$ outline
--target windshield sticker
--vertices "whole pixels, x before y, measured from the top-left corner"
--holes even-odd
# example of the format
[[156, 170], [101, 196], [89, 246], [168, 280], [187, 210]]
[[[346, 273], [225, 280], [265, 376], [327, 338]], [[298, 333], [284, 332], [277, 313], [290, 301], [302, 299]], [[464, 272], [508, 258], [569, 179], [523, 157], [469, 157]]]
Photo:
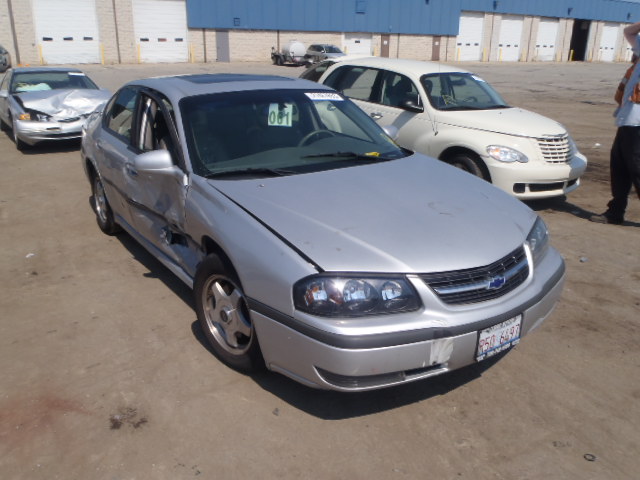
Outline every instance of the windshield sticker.
[[268, 122], [268, 126], [273, 126], [292, 127], [293, 108], [293, 104], [285, 104], [273, 103], [269, 105]]
[[68, 75], [71, 76], [85, 76], [85, 74], [81, 72], [68, 72]]
[[486, 83], [483, 79], [475, 75], [471, 75], [471, 78], [475, 79], [476, 81]]
[[305, 93], [307, 97], [314, 101], [325, 101], [329, 100], [334, 101], [342, 101], [344, 100], [339, 94], [331, 92], [311, 92], [309, 93]]

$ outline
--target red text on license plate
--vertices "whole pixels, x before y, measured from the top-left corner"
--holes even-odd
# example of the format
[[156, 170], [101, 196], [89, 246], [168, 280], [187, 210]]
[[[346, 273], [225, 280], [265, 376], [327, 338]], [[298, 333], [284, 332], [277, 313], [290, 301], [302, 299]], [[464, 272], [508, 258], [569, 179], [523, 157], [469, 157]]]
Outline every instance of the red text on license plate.
[[479, 332], [476, 360], [480, 361], [492, 356], [513, 346], [518, 343], [520, 337], [522, 314], [493, 326], [487, 328]]

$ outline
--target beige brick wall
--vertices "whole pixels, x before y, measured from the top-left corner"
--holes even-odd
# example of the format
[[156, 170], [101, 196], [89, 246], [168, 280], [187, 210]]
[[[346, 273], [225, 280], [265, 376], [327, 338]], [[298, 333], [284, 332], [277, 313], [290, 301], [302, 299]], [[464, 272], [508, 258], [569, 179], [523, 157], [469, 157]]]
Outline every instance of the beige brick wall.
[[101, 62], [105, 64], [114, 64], [119, 62], [118, 53], [118, 45], [116, 33], [116, 25], [114, 19], [113, 3], [110, 1], [100, 0], [96, 0], [96, 15], [98, 24], [101, 55]]
[[[278, 36], [276, 31], [249, 31], [231, 30], [229, 33], [230, 61], [270, 61], [271, 55], [271, 47], [278, 45]], [[283, 46], [287, 41], [296, 39], [295, 35], [285, 35], [281, 34], [280, 41]]]
[[38, 65], [42, 62], [35, 36], [35, 30], [32, 12], [32, 4], [31, 0], [12, 0], [14, 23], [20, 57], [21, 65]]
[[[137, 44], [135, 40], [132, 5], [132, 0], [115, 0], [115, 11], [118, 37], [119, 41], [120, 58], [122, 63], [137, 63], [139, 58]], [[99, 2], [108, 2], [112, 0], [96, 0]]]
[[7, 0], [0, 0], [0, 43], [5, 49], [9, 51], [13, 60], [15, 61], [15, 51], [10, 22], [8, 3]]
[[398, 40], [399, 44], [398, 53], [399, 58], [418, 60], [425, 61], [431, 60], [432, 54], [432, 37], [419, 35], [402, 35]]

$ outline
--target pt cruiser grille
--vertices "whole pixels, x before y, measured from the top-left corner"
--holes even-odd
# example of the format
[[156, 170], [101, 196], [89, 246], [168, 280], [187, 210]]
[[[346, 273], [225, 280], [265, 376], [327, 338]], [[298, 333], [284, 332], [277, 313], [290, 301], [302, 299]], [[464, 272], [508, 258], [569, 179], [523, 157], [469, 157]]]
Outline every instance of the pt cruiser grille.
[[529, 266], [524, 247], [521, 246], [503, 258], [487, 266], [477, 268], [455, 271], [425, 274], [421, 274], [420, 278], [434, 291], [443, 302], [454, 305], [482, 302], [500, 297], [513, 290], [523, 283], [529, 275]]
[[571, 153], [571, 149], [569, 143], [568, 134], [553, 136], [547, 136], [536, 139], [538, 143], [542, 155], [546, 162], [554, 164], [561, 163], [566, 163], [570, 161]]

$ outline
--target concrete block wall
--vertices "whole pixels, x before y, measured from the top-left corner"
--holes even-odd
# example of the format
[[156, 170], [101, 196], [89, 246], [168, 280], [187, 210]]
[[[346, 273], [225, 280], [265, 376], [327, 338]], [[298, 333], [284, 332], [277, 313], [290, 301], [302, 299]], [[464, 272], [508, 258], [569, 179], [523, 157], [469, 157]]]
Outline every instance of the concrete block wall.
[[[17, 38], [20, 65], [40, 65], [41, 61], [41, 57], [38, 46], [36, 42], [34, 20], [32, 14], [32, 4], [31, 0], [12, 0], [15, 33]], [[13, 57], [14, 65], [18, 65], [18, 60], [17, 55]]]
[[9, 52], [14, 62], [16, 57], [15, 52], [14, 43], [10, 21], [8, 1], [6, 0], [0, 0], [0, 45]]

